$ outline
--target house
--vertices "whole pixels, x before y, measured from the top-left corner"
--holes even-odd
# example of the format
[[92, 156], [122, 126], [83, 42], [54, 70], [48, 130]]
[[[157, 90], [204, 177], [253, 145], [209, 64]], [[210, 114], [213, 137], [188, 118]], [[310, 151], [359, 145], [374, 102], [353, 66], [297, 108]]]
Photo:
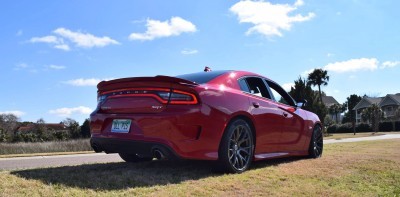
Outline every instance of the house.
[[369, 107], [374, 104], [378, 105], [382, 110], [384, 113], [384, 118], [390, 118], [394, 116], [394, 112], [399, 108], [400, 108], [400, 93], [396, 93], [398, 94], [388, 94], [384, 97], [372, 97], [364, 96], [360, 102], [352, 109], [356, 111], [356, 123], [358, 124], [362, 122], [361, 114], [364, 109]]
[[[339, 103], [334, 97], [330, 96], [325, 96], [323, 94], [322, 98], [322, 101], [325, 106], [329, 109], [332, 106], [336, 104], [336, 105], [340, 105]], [[337, 113], [333, 113], [329, 112], [328, 115], [331, 119], [336, 121], [337, 122], [341, 122], [342, 118], [341, 113], [339, 112]]]

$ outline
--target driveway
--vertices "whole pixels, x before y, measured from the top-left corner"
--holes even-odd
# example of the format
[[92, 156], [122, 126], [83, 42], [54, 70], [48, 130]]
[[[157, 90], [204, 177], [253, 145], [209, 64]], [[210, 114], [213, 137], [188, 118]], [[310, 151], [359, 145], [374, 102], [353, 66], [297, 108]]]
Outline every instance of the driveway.
[[[11, 170], [33, 168], [37, 168], [50, 167], [72, 165], [76, 165], [98, 163], [121, 162], [123, 161], [118, 154], [93, 153], [91, 154], [80, 154], [70, 155], [48, 156], [20, 157], [12, 158], [0, 158], [0, 170]], [[324, 144], [341, 143], [350, 142], [369, 141], [373, 140], [396, 139], [400, 138], [400, 134], [389, 134], [385, 135], [368, 137], [350, 138], [337, 140], [335, 139], [324, 140]]]

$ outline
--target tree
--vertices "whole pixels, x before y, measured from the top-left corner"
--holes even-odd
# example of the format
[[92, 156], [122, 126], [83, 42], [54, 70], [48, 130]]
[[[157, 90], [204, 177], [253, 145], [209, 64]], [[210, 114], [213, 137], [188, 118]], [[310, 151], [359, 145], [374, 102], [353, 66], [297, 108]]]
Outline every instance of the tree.
[[320, 69], [314, 69], [314, 71], [308, 75], [307, 84], [310, 85], [314, 86], [318, 86], [319, 98], [321, 104], [322, 102], [322, 95], [320, 86], [322, 85], [324, 86], [328, 85], [329, 78], [328, 73], [326, 70]]
[[344, 107], [346, 106], [338, 104], [334, 104], [330, 106], [328, 110], [330, 114], [334, 114], [335, 116], [335, 122], [338, 123], [339, 123], [339, 119], [338, 114], [340, 114], [344, 112], [346, 108]]
[[66, 119], [62, 121], [62, 125], [63, 123], [67, 128], [69, 131], [72, 138], [79, 138], [80, 136], [80, 127], [78, 122], [73, 119], [69, 118], [66, 118]]
[[342, 123], [350, 122], [352, 123], [354, 135], [356, 135], [355, 124], [356, 115], [356, 111], [352, 109], [362, 100], [362, 97], [355, 94], [353, 94], [348, 97], [347, 96], [347, 101], [343, 104], [347, 106], [347, 111], [344, 115], [344, 117], [342, 121]]
[[18, 125], [19, 118], [13, 114], [0, 114], [0, 131], [1, 129], [4, 136], [3, 137], [7, 139], [12, 139], [14, 136], [14, 131], [17, 129]]
[[48, 128], [47, 130], [46, 123], [43, 118], [39, 118], [41, 119], [38, 119], [35, 125], [35, 129], [37, 136], [38, 139], [37, 140], [41, 141], [45, 141], [47, 140], [45, 136], [46, 136], [47, 132]]
[[392, 121], [392, 126], [394, 132], [396, 130], [395, 126], [395, 122], [398, 120], [400, 120], [400, 107], [398, 108], [396, 109], [398, 110], [395, 110], [393, 115], [391, 119]]
[[325, 117], [327, 114], [327, 110], [325, 105], [319, 102], [318, 101], [318, 94], [314, 91], [312, 90], [311, 85], [306, 82], [306, 80], [299, 76], [298, 80], [294, 80], [294, 85], [289, 92], [289, 93], [297, 102], [305, 100], [307, 101], [307, 104], [302, 108], [308, 111], [310, 111], [318, 115], [319, 119], [323, 122], [324, 122]]
[[88, 119], [86, 119], [80, 128], [81, 136], [87, 138], [88, 136], [89, 138], [91, 134], [90, 131], [90, 120]]
[[368, 121], [374, 133], [378, 132], [379, 128], [379, 123], [380, 121], [384, 116], [383, 112], [380, 107], [376, 104], [372, 104], [371, 106], [367, 108], [362, 111], [362, 117], [363, 121]]

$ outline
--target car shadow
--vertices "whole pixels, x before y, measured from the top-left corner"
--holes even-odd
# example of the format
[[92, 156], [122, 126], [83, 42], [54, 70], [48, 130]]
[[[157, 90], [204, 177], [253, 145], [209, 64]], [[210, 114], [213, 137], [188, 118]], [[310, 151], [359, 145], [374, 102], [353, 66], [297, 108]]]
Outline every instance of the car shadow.
[[[38, 180], [47, 185], [64, 185], [68, 187], [72, 187], [85, 189], [102, 190], [116, 190], [129, 188], [148, 187], [159, 185], [176, 184], [190, 180], [197, 180], [208, 177], [221, 176], [221, 172], [214, 170], [217, 163], [210, 161], [161, 161], [155, 160], [150, 162], [136, 163], [127, 163], [123, 162], [115, 163], [88, 164], [73, 166], [53, 167], [49, 168], [31, 169], [12, 171], [11, 174], [30, 180]], [[288, 158], [284, 159], [278, 159], [254, 162], [251, 170], [297, 161], [300, 158]]]

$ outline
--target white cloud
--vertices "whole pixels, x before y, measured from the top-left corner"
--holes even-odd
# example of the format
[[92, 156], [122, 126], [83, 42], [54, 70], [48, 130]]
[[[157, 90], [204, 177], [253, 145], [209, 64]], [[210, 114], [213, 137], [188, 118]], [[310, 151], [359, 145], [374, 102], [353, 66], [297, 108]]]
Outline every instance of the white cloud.
[[30, 41], [30, 42], [35, 43], [40, 43], [38, 42], [47, 43], [51, 43], [56, 44], [60, 42], [56, 36], [55, 36], [49, 35], [51, 36], [35, 37], [31, 38]]
[[382, 69], [386, 68], [390, 68], [400, 65], [400, 61], [386, 61], [382, 63], [380, 67]]
[[26, 114], [25, 112], [16, 110], [11, 110], [13, 111], [6, 111], [0, 112], [0, 114], [12, 114], [18, 117], [20, 117]]
[[93, 35], [88, 33], [74, 32], [65, 28], [59, 28], [55, 30], [52, 32], [67, 39], [74, 43], [79, 47], [87, 48], [98, 47], [103, 47], [112, 44], [118, 44], [120, 43], [115, 40], [114, 40], [109, 37], [105, 36], [101, 37], [97, 37]]
[[70, 49], [69, 45], [65, 44], [57, 44], [59, 45], [55, 45], [54, 48], [59, 49], [66, 51], [70, 51]]
[[158, 38], [174, 36], [177, 36], [183, 33], [194, 32], [196, 31], [196, 26], [192, 23], [191, 22], [186, 20], [179, 17], [173, 17], [169, 20], [165, 21], [160, 21], [156, 20], [148, 19], [146, 25], [147, 29], [145, 33], [134, 33], [130, 34], [129, 39], [132, 40], [141, 40], [143, 41], [148, 40], [152, 40]]
[[181, 53], [181, 54], [186, 55], [190, 55], [198, 53], [198, 50], [194, 49], [184, 49], [186, 50], [182, 50]]
[[282, 88], [287, 91], [290, 91], [292, 86], [293, 88], [295, 84], [293, 83], [286, 83], [282, 85]]
[[[345, 61], [330, 63], [323, 67], [322, 69], [333, 72], [340, 73], [350, 72], [367, 71], [373, 71], [379, 68], [381, 69], [390, 68], [400, 65], [400, 61], [386, 61], [381, 64], [380, 63], [376, 58], [361, 58], [357, 59], [352, 59]], [[314, 69], [309, 69], [311, 70], [304, 71], [301, 76], [308, 76], [308, 74], [312, 72]], [[356, 78], [356, 76], [350, 76], [350, 80]]]
[[80, 79], [75, 79], [63, 82], [63, 83], [68, 84], [74, 86], [96, 86], [99, 82], [104, 81], [112, 80], [113, 78], [100, 79], [96, 78], [88, 78], [90, 79], [78, 78]]
[[369, 70], [372, 71], [377, 69], [379, 63], [377, 59], [375, 58], [362, 58], [358, 59], [351, 59], [346, 61], [331, 63], [325, 66], [324, 65], [324, 69], [330, 71], [339, 73], [348, 72], [353, 72], [365, 70]]
[[284, 30], [289, 31], [294, 22], [302, 22], [307, 21], [315, 17], [315, 13], [311, 12], [304, 16], [299, 14], [292, 16], [288, 15], [304, 4], [303, 0], [297, 0], [293, 5], [285, 4], [274, 4], [261, 0], [259, 1], [241, 1], [233, 5], [230, 9], [230, 11], [237, 15], [240, 23], [250, 23], [254, 25], [246, 33], [247, 36], [253, 33], [258, 33], [262, 34], [266, 36], [283, 36], [281, 31]]
[[67, 108], [59, 108], [54, 110], [50, 110], [49, 112], [50, 114], [54, 114], [60, 116], [71, 116], [73, 114], [81, 114], [86, 115], [91, 113], [92, 111], [93, 110], [88, 107], [80, 106], [79, 107]]
[[74, 43], [78, 47], [84, 48], [103, 47], [113, 44], [120, 44], [120, 43], [106, 36], [101, 37], [97, 37], [91, 34], [79, 32], [79, 31], [75, 32], [65, 28], [56, 28], [52, 33], [58, 36], [51, 35], [40, 37], [34, 37], [29, 40], [29, 42], [34, 43], [46, 43], [51, 44], [54, 48], [66, 51], [70, 51], [71, 49], [69, 44]]
[[51, 65], [47, 66], [47, 68], [57, 70], [61, 70], [67, 68], [65, 66], [55, 65]]

